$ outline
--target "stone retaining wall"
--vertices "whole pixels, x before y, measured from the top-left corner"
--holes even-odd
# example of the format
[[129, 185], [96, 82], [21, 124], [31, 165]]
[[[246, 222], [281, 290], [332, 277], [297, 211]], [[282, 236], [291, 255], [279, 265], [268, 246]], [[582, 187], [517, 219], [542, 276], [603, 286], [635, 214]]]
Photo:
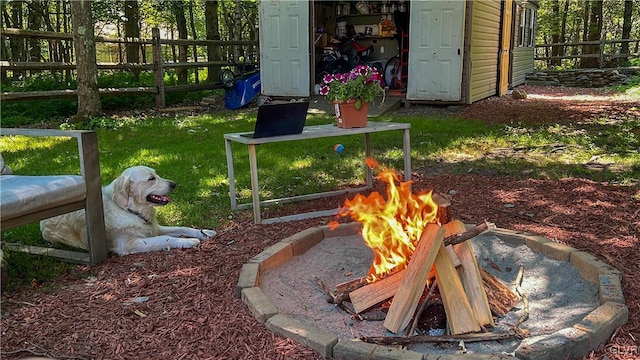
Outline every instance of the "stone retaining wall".
[[634, 77], [640, 75], [640, 68], [636, 67], [630, 68], [600, 69], [555, 70], [539, 71], [526, 75], [526, 84], [530, 85], [553, 86], [580, 87], [586, 88], [612, 86], [624, 84]]

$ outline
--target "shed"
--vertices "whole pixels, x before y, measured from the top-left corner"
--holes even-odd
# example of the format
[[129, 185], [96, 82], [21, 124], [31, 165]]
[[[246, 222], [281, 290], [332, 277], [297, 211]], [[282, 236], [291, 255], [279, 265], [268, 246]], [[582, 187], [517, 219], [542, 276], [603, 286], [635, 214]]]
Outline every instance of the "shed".
[[[321, 71], [318, 60], [325, 49], [327, 39], [340, 33], [361, 34], [356, 40], [361, 46], [373, 45], [373, 52], [368, 61], [385, 71], [385, 79], [400, 79], [389, 95], [399, 96], [410, 102], [426, 102], [456, 104], [466, 104], [495, 95], [504, 95], [510, 87], [523, 83], [525, 74], [533, 71], [533, 37], [535, 30], [536, 3], [531, 1], [511, 0], [425, 1], [414, 0], [386, 1], [346, 1], [260, 0], [260, 57], [262, 92], [270, 96], [310, 96], [314, 91], [317, 74]], [[389, 19], [395, 27], [392, 35], [379, 25]], [[400, 64], [390, 68], [392, 62]]]

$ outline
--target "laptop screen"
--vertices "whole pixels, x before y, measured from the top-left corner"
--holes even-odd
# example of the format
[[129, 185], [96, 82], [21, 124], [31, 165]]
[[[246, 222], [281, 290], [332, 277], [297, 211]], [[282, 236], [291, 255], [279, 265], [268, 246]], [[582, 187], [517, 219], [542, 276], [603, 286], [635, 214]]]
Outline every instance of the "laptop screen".
[[253, 137], [254, 138], [298, 134], [303, 131], [309, 104], [308, 100], [304, 102], [293, 102], [265, 104], [259, 107]]

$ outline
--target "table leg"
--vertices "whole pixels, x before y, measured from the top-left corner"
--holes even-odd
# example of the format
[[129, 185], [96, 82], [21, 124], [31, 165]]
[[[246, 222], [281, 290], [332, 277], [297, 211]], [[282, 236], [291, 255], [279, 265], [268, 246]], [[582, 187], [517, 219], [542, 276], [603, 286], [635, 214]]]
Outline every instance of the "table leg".
[[[366, 183], [368, 188], [373, 188], [372, 169], [365, 163], [365, 169]], [[370, 136], [370, 134], [369, 133], [365, 133], [365, 159], [371, 158]]]
[[260, 210], [259, 188], [258, 177], [258, 173], [256, 151], [256, 146], [253, 144], [249, 144], [248, 147], [249, 152], [250, 172], [251, 177], [252, 199], [252, 203], [254, 215], [254, 222], [259, 225], [262, 222]]
[[410, 181], [412, 176], [411, 175], [411, 164], [410, 141], [410, 129], [403, 129], [403, 142], [404, 162], [405, 172], [404, 177], [405, 181]]
[[237, 209], [237, 202], [235, 185], [234, 170], [232, 150], [232, 145], [230, 140], [225, 139], [225, 144], [227, 165], [228, 169], [229, 193], [232, 211]]

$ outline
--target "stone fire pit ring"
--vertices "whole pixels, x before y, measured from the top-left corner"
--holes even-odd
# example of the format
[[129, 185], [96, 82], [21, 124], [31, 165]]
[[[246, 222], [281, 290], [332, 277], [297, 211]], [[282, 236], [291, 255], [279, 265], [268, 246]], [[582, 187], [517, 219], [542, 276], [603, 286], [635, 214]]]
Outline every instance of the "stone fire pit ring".
[[[513, 358], [513, 356], [502, 354], [426, 354], [396, 347], [366, 343], [356, 339], [345, 338], [280, 312], [259, 286], [261, 274], [276, 268], [311, 249], [326, 238], [358, 235], [361, 228], [359, 223], [341, 224], [333, 231], [327, 226], [309, 228], [280, 241], [262, 252], [243, 265], [236, 288], [236, 296], [241, 297], [254, 317], [271, 331], [280, 336], [290, 338], [329, 359], [452, 359], [482, 359]], [[513, 246], [525, 245], [532, 251], [551, 259], [570, 263], [585, 281], [595, 284], [598, 289], [599, 305], [574, 325], [553, 332], [547, 335], [525, 339], [514, 352], [517, 359], [562, 359], [583, 357], [608, 340], [617, 328], [628, 321], [628, 309], [624, 302], [620, 272], [590, 254], [537, 235], [498, 228], [488, 233]]]

